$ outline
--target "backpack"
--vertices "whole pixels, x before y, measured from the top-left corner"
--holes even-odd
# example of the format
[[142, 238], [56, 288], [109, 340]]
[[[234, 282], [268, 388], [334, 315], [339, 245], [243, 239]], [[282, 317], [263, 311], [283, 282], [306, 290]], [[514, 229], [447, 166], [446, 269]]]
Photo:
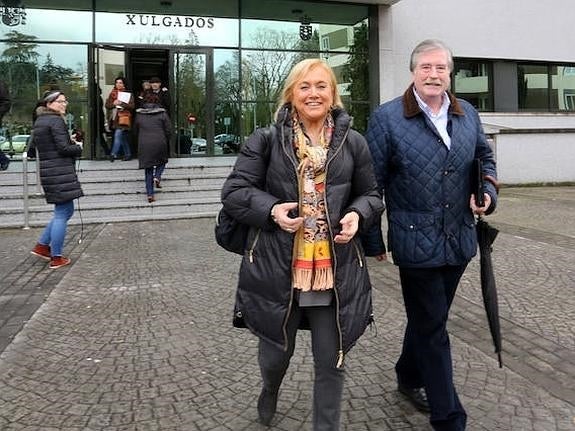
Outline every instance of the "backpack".
[[[235, 219], [222, 207], [216, 217], [216, 222], [214, 230], [215, 237], [217, 244], [226, 250], [243, 256], [244, 253], [250, 226], [239, 222]], [[273, 125], [266, 128], [262, 129], [266, 144], [265, 159], [269, 162], [270, 149], [275, 132], [275, 128]]]

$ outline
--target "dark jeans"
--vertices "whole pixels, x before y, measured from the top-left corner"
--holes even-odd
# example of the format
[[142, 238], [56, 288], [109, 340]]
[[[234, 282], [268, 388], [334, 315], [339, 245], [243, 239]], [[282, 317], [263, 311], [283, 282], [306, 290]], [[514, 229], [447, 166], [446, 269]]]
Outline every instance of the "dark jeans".
[[339, 430], [341, 407], [341, 401], [344, 379], [344, 370], [336, 367], [339, 346], [334, 301], [331, 306], [319, 307], [300, 307], [294, 303], [287, 325], [288, 349], [284, 351], [260, 338], [258, 356], [264, 387], [270, 391], [278, 391], [294, 351], [297, 328], [304, 315], [308, 320], [311, 328], [312, 344], [312, 349], [314, 361], [313, 425], [313, 431], [335, 431]]
[[126, 129], [116, 128], [114, 132], [113, 144], [111, 152], [111, 156], [117, 157], [121, 148], [123, 152], [124, 158], [131, 158], [131, 153], [129, 141], [129, 131]]
[[6, 156], [2, 150], [0, 150], [0, 166], [2, 169], [3, 170], [8, 167], [9, 163], [10, 163], [10, 159]]
[[154, 178], [160, 180], [163, 172], [165, 168], [165, 164], [161, 164], [161, 165], [145, 168], [145, 179], [146, 191], [148, 196], [154, 196]]
[[409, 387], [425, 387], [431, 410], [430, 422], [435, 430], [450, 431], [460, 431], [465, 429], [466, 414], [460, 402], [453, 383], [452, 362], [449, 338], [446, 326], [449, 312], [459, 281], [467, 265], [460, 266], [446, 266], [435, 268], [399, 268], [403, 295], [408, 321], [403, 342], [402, 353], [396, 365], [398, 380], [403, 385]]

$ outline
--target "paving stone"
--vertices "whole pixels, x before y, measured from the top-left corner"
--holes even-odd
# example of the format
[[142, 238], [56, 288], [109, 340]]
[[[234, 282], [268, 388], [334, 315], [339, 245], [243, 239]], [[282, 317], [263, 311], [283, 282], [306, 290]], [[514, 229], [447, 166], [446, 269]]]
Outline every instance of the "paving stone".
[[[239, 257], [220, 250], [212, 239], [213, 219], [140, 222], [84, 225], [83, 240], [79, 245], [80, 226], [71, 226], [65, 247], [73, 259], [73, 265], [53, 272], [28, 252], [41, 230], [0, 230], [3, 246], [0, 259], [11, 264], [0, 268], [0, 430], [117, 431], [235, 431], [268, 429], [257, 423], [256, 403], [260, 388], [256, 338], [248, 332], [230, 327]], [[472, 261], [462, 280], [449, 323], [453, 351], [455, 384], [469, 416], [469, 431], [575, 430], [575, 396], [572, 383], [575, 367], [575, 272], [575, 231], [565, 215], [575, 209], [575, 187], [563, 187], [560, 200], [546, 199], [539, 189], [503, 189], [499, 205], [517, 206], [490, 217], [501, 230], [493, 252], [500, 297], [500, 311], [504, 338], [503, 369], [498, 369], [485, 319], [479, 287], [477, 259]], [[346, 380], [342, 410], [342, 430], [431, 430], [427, 419], [396, 392], [394, 364], [400, 352], [405, 319], [397, 270], [393, 265], [367, 259], [372, 280], [376, 325], [369, 329], [346, 358]], [[281, 390], [273, 430], [310, 431], [313, 366], [309, 333], [299, 332], [295, 354]], [[545, 214], [545, 222], [519, 214], [532, 191], [539, 198], [530, 202], [534, 214]]]

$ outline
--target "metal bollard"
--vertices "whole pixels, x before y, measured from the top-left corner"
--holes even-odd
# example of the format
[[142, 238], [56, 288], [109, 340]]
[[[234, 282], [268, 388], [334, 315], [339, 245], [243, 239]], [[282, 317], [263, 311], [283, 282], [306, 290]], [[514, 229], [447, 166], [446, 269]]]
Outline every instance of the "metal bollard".
[[36, 150], [35, 164], [36, 162], [36, 193], [37, 195], [41, 195], [43, 193], [41, 188], [40, 169], [40, 160], [38, 152]]

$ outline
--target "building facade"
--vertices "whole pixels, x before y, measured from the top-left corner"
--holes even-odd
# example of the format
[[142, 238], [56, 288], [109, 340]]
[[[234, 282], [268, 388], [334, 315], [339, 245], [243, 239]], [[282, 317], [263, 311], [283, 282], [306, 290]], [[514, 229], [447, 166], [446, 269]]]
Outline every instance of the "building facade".
[[437, 2], [414, 0], [304, 1], [298, 0], [122, 0], [1, 0], [0, 61], [1, 78], [9, 83], [15, 103], [5, 122], [5, 137], [30, 133], [32, 108], [46, 89], [63, 88], [70, 100], [68, 125], [87, 131], [89, 158], [103, 157], [98, 141], [106, 138], [107, 114], [98, 101], [107, 97], [116, 76], [126, 77], [130, 91], [137, 95], [142, 80], [158, 75], [171, 95], [171, 114], [176, 133], [170, 148], [173, 157], [214, 156], [234, 153], [253, 129], [271, 123], [281, 85], [293, 63], [308, 57], [324, 57], [335, 69], [346, 106], [353, 113], [356, 128], [364, 130], [369, 113], [376, 105], [401, 94], [410, 82], [409, 55], [415, 44], [426, 38], [440, 38], [453, 48], [455, 59], [451, 90], [478, 108], [488, 134], [511, 129], [575, 129], [575, 53], [573, 49], [575, 5], [571, 0], [554, 0], [551, 4], [535, 0], [508, 0], [503, 7], [499, 0], [444, 0]]
[[[308, 57], [323, 57], [332, 64], [341, 83], [340, 88], [347, 108], [364, 124], [374, 103], [370, 103], [367, 40], [370, 15], [376, 17], [377, 9], [365, 4], [334, 3], [326, 7], [326, 2], [238, 0], [215, 0], [208, 2], [181, 0], [73, 0], [1, 0], [0, 49], [0, 73], [10, 88], [14, 102], [11, 112], [5, 119], [4, 139], [31, 133], [33, 107], [45, 91], [54, 88], [63, 90], [70, 101], [67, 118], [70, 129], [80, 128], [87, 133], [86, 155], [94, 160], [104, 156], [100, 142], [111, 140], [107, 121], [109, 114], [102, 105], [112, 88], [116, 77], [126, 77], [128, 90], [137, 97], [143, 80], [158, 76], [171, 96], [170, 112], [176, 133], [170, 147], [173, 157], [213, 156], [233, 154], [255, 128], [267, 125], [272, 121], [282, 83], [294, 63]], [[355, 44], [358, 37], [365, 39]]]
[[379, 36], [378, 75], [381, 101], [388, 100], [402, 93], [410, 81], [409, 58], [412, 49], [420, 41], [427, 38], [438, 38], [447, 43], [454, 53], [455, 69], [452, 75], [452, 90], [459, 96], [471, 102], [479, 111], [485, 130], [493, 140], [498, 160], [499, 178], [506, 183], [575, 182], [575, 50], [572, 45], [575, 38], [575, 3], [569, 0], [555, 0], [551, 2], [532, 0], [483, 0], [479, 2], [468, 0], [448, 0], [434, 1], [402, 0], [390, 6], [380, 6], [378, 16]]

